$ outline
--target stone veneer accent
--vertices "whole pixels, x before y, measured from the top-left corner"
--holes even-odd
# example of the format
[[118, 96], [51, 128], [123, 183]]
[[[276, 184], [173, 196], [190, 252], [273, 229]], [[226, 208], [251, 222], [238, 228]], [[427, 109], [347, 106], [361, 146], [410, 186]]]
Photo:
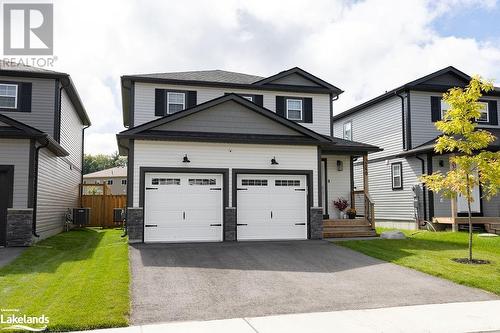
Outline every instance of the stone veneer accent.
[[7, 231], [6, 244], [8, 247], [17, 246], [30, 246], [32, 243], [32, 233], [33, 213], [33, 209], [19, 209], [9, 208], [7, 211]]
[[310, 210], [310, 239], [322, 239], [323, 237], [323, 209], [320, 207], [311, 207]]
[[236, 222], [237, 216], [235, 207], [225, 207], [224, 212], [224, 241], [236, 241]]
[[127, 220], [126, 220], [128, 239], [129, 237], [129, 243], [134, 243], [143, 242], [143, 237], [144, 229], [143, 222], [144, 216], [142, 207], [128, 207], [127, 210]]

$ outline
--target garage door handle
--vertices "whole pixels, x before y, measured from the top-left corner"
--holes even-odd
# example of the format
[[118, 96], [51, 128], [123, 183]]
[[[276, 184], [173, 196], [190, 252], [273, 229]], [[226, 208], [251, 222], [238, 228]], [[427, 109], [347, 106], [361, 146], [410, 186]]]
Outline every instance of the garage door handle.
[[159, 188], [146, 187], [146, 190], [156, 190]]
[[295, 223], [295, 225], [306, 225], [306, 223]]
[[237, 226], [246, 226], [249, 224], [239, 224], [241, 223], [237, 224]]
[[145, 227], [157, 227], [157, 225], [155, 224], [146, 224]]
[[302, 189], [298, 188], [300, 189], [295, 189], [295, 191], [305, 191], [305, 189]]
[[221, 188], [210, 188], [210, 190], [217, 191], [219, 191], [223, 189]]
[[237, 188], [238, 191], [243, 190], [249, 190], [246, 188]]
[[221, 224], [210, 224], [210, 226], [221, 226]]
[[183, 212], [183, 220], [185, 220], [186, 214], [187, 213]]

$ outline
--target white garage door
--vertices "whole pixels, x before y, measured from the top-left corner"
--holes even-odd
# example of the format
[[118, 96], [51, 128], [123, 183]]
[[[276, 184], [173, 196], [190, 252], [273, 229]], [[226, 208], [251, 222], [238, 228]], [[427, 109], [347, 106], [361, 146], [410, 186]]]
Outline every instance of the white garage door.
[[237, 240], [268, 240], [291, 239], [307, 239], [307, 187], [305, 175], [250, 175], [242, 174], [237, 176]]
[[150, 173], [145, 174], [145, 199], [144, 203], [145, 219], [144, 242], [185, 242], [208, 241], [222, 241], [223, 237], [222, 219], [222, 204], [223, 192], [222, 175], [216, 174]]

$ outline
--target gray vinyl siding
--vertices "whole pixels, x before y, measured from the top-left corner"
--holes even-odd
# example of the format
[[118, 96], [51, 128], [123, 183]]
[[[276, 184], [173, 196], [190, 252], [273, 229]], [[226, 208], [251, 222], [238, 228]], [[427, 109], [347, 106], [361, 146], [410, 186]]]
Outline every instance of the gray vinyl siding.
[[[410, 96], [411, 127], [412, 143], [412, 147], [416, 147], [435, 138], [441, 134], [435, 127], [435, 123], [432, 122], [431, 115], [431, 96], [437, 96], [442, 97], [442, 94], [434, 92], [411, 91]], [[500, 107], [500, 99], [495, 97], [482, 97], [481, 100], [496, 100], [499, 107]], [[495, 126], [480, 124], [479, 127], [484, 128], [497, 128], [500, 126]]]
[[285, 135], [300, 135], [299, 133], [276, 122], [272, 121], [268, 118], [248, 109], [245, 107], [233, 101], [229, 101], [202, 112], [201, 112], [155, 128], [155, 130], [188, 131], [200, 131], [207, 132], [230, 133], [264, 134]]
[[64, 90], [62, 90], [61, 101], [61, 120], [60, 143], [63, 148], [67, 150], [70, 154], [67, 159], [81, 170], [82, 148], [82, 131], [83, 125], [77, 113], [68, 96]]
[[14, 139], [0, 138], [0, 165], [14, 165], [14, 183], [13, 204], [13, 208], [27, 208], [28, 198], [28, 189], [29, 161], [30, 143], [30, 139]]
[[[369, 193], [375, 205], [375, 215], [376, 219], [387, 220], [414, 221], [414, 194], [412, 187], [416, 185], [421, 186], [420, 178], [422, 169], [421, 162], [415, 158], [397, 158], [369, 163], [369, 172], [368, 179]], [[403, 189], [392, 190], [391, 167], [391, 163], [402, 162], [403, 180]], [[358, 163], [354, 165], [355, 183], [355, 190], [363, 190], [362, 179], [362, 164]], [[424, 199], [421, 196], [420, 200]]]
[[51, 152], [45, 148], [40, 150], [39, 157], [38, 187], [37, 206], [37, 233], [43, 238], [56, 234], [62, 231], [65, 214], [68, 208], [78, 207], [78, 200], [80, 177], [80, 172], [68, 164], [63, 158], [57, 157]]
[[276, 84], [288, 85], [303, 86], [309, 86], [318, 87], [319, 85], [307, 79], [300, 75], [296, 74], [292, 74], [285, 77], [275, 80], [269, 83]]
[[301, 125], [321, 134], [330, 135], [330, 106], [331, 102], [329, 94], [320, 94], [300, 93], [281, 91], [258, 90], [222, 88], [218, 87], [205, 87], [144, 83], [136, 82], [134, 86], [135, 97], [134, 100], [134, 127], [158, 118], [155, 114], [155, 88], [191, 91], [197, 91], [197, 103], [200, 104], [222, 96], [226, 93], [249, 94], [258, 94], [263, 95], [263, 106], [268, 109], [274, 112], [276, 111], [276, 96], [283, 96], [307, 98], [312, 98], [313, 110], [313, 123], [300, 123]]
[[369, 107], [363, 110], [334, 121], [334, 137], [343, 138], [343, 124], [350, 121], [352, 122], [352, 140], [377, 146], [383, 148], [383, 151], [369, 154], [369, 159], [373, 159], [396, 154], [402, 151], [402, 128], [401, 99], [395, 96]]
[[54, 123], [55, 89], [55, 79], [49, 79], [28, 78], [10, 77], [1, 76], [0, 80], [16, 82], [32, 82], [32, 103], [31, 112], [0, 111], [0, 113], [5, 115], [11, 118], [33, 127], [52, 136], [54, 135]]

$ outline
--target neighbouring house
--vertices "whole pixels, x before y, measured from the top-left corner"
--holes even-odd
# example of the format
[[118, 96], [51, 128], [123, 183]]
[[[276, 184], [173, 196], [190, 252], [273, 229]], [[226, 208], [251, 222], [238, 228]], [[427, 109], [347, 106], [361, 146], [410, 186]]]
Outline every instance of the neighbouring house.
[[[119, 195], [123, 195], [127, 193], [127, 167], [114, 167], [83, 175], [83, 184], [105, 184], [108, 190], [107, 194]], [[86, 191], [85, 187], [83, 191]]]
[[56, 234], [63, 229], [64, 217], [68, 208], [78, 207], [79, 187], [82, 175], [84, 129], [90, 125], [90, 121], [72, 80], [68, 74], [2, 62], [0, 68], [0, 246], [26, 246], [37, 240]]
[[323, 221], [333, 210], [332, 200], [341, 196], [350, 199], [352, 190], [351, 159], [379, 150], [375, 146], [332, 137], [332, 103], [343, 91], [298, 67], [267, 77], [217, 70], [136, 75], [121, 77], [124, 125], [129, 128], [117, 135], [120, 154], [128, 156], [128, 205], [127, 222], [130, 242], [151, 242], [219, 241], [323, 238]]
[[[471, 79], [468, 75], [452, 67], [448, 67], [410, 82], [339, 114], [334, 117], [334, 135], [350, 140], [366, 142], [383, 148], [383, 150], [369, 155], [369, 182], [370, 194], [376, 206], [375, 214], [378, 225], [412, 228], [418, 227], [415, 218], [447, 224], [452, 224], [456, 229], [457, 224], [467, 222], [464, 218], [467, 210], [466, 200], [460, 196], [456, 201], [444, 198], [429, 191], [420, 183], [419, 176], [437, 171], [445, 172], [450, 169], [449, 154], [438, 155], [433, 149], [436, 139], [441, 133], [435, 127], [435, 122], [441, 119], [448, 106], [442, 99], [442, 94], [452, 87], [464, 87]], [[485, 95], [480, 100], [483, 106], [481, 117], [477, 119], [478, 127], [489, 131], [498, 138], [489, 148], [495, 151], [500, 148], [500, 128], [498, 122], [498, 105], [500, 98], [500, 89], [496, 88]], [[475, 188], [473, 205], [474, 223], [491, 223], [490, 227], [494, 229], [494, 222], [500, 223], [500, 195], [489, 201], [481, 198], [481, 188]], [[355, 184], [356, 189], [362, 189], [361, 161], [354, 162]]]

